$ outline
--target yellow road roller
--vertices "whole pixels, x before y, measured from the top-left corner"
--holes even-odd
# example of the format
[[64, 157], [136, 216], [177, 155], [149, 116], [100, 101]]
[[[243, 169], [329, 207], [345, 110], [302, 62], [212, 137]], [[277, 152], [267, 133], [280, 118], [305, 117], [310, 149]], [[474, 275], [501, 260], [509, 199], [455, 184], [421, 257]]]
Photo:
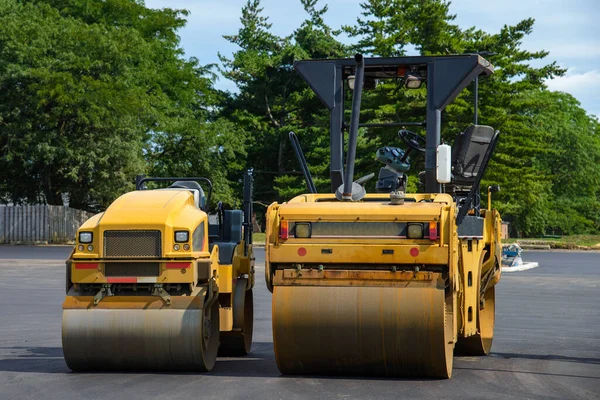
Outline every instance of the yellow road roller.
[[[64, 359], [72, 371], [123, 370], [170, 370], [211, 371], [219, 353], [238, 356], [248, 354], [252, 344], [253, 312], [254, 259], [252, 249], [252, 170], [244, 175], [244, 210], [225, 210], [220, 202], [216, 213], [208, 213], [213, 184], [206, 178], [160, 178], [138, 177], [135, 190], [118, 198], [103, 212], [92, 217], [79, 228], [74, 250], [66, 264], [66, 297], [63, 304], [62, 339]], [[148, 190], [147, 185], [161, 185], [155, 182], [170, 182], [170, 187]], [[208, 196], [202, 186], [208, 187]]]
[[[459, 133], [452, 147], [440, 142], [441, 111], [470, 83], [493, 72], [493, 66], [477, 54], [435, 57], [363, 58], [360, 54], [351, 59], [297, 61], [294, 67], [330, 111], [331, 173], [331, 193], [317, 193], [297, 138], [289, 133], [307, 183], [308, 192], [282, 204], [274, 203], [268, 208], [266, 219], [266, 283], [272, 294], [272, 322], [275, 356], [279, 370], [285, 374], [325, 374], [434, 377], [447, 378], [451, 377], [454, 352], [479, 356], [489, 353], [494, 332], [495, 290], [501, 271], [500, 214], [491, 208], [490, 196], [498, 187], [488, 187], [488, 207], [482, 206], [480, 196], [481, 180], [500, 134], [489, 126], [474, 124]], [[359, 120], [362, 90], [376, 87], [383, 79], [392, 79], [409, 90], [426, 84], [427, 106], [425, 121], [365, 123]], [[375, 187], [377, 193], [367, 194], [364, 185], [375, 173], [353, 180], [358, 128], [401, 128], [398, 134], [401, 147], [386, 146], [377, 150], [375, 158], [383, 163]], [[419, 174], [419, 193], [406, 193], [410, 156], [425, 154], [425, 171]], [[344, 121], [344, 101], [347, 89], [352, 92], [350, 123]], [[348, 127], [346, 166], [342, 166], [344, 137], [343, 131]], [[424, 128], [425, 137], [414, 132]]]

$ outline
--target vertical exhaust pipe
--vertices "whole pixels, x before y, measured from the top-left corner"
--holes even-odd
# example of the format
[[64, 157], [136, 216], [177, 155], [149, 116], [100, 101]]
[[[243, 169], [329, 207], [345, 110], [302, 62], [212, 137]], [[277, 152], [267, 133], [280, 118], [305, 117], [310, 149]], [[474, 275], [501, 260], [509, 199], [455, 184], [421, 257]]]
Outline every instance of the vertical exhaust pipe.
[[348, 151], [347, 156], [345, 176], [342, 197], [342, 201], [352, 201], [352, 189], [355, 161], [360, 112], [364, 75], [364, 60], [362, 54], [356, 54], [355, 57], [356, 66], [355, 79], [352, 103], [350, 127], [349, 132]]

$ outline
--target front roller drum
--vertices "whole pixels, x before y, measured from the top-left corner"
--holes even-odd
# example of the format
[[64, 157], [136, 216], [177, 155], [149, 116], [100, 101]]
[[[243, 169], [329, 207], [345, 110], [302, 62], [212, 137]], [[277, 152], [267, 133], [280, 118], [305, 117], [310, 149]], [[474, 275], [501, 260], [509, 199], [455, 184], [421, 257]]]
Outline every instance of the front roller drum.
[[453, 353], [451, 313], [446, 317], [444, 289], [429, 286], [388, 287], [275, 286], [273, 297], [273, 330], [276, 361], [281, 372], [287, 374], [325, 374], [395, 376], [411, 376], [449, 378], [451, 374]]
[[68, 367], [74, 371], [127, 370], [161, 370], [208, 371], [212, 369], [216, 360], [219, 341], [219, 317], [218, 302], [214, 300], [210, 310], [210, 321], [205, 316], [201, 308], [173, 309], [120, 309], [116, 308], [100, 309], [63, 309], [62, 338], [64, 357]]
[[457, 355], [466, 356], [479, 356], [488, 355], [491, 350], [494, 335], [495, 315], [495, 285], [486, 290], [483, 299], [477, 312], [477, 334], [466, 338], [459, 338], [456, 347], [455, 351]]
[[235, 288], [233, 302], [233, 330], [228, 332], [227, 331], [221, 332], [220, 341], [219, 356], [245, 356], [250, 352], [252, 343], [253, 331], [253, 294], [252, 289], [247, 289], [248, 285], [248, 279], [242, 278], [237, 281]]

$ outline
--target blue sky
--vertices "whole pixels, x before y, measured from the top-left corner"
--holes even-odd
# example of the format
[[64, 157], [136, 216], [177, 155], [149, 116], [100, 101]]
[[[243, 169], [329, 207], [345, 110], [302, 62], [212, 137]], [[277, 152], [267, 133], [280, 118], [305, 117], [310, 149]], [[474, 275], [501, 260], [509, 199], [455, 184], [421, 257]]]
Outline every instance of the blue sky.
[[[559, 65], [568, 69], [567, 74], [563, 77], [547, 82], [550, 89], [568, 92], [577, 98], [589, 113], [600, 117], [600, 0], [454, 0], [450, 7], [451, 12], [457, 15], [456, 23], [464, 29], [473, 26], [495, 34], [505, 24], [513, 25], [526, 18], [533, 17], [536, 21], [533, 33], [524, 39], [523, 48], [533, 51], [546, 50], [551, 52], [544, 62], [557, 61]], [[161, 8], [166, 7], [189, 10], [188, 25], [179, 32], [186, 56], [195, 56], [204, 64], [219, 62], [217, 52], [228, 55], [237, 49], [221, 36], [236, 33], [241, 25], [240, 21], [241, 9], [247, 0], [146, 0], [146, 5], [151, 8]], [[288, 35], [301, 24], [306, 17], [299, 0], [261, 0], [265, 15], [269, 17], [274, 34]], [[326, 23], [336, 29], [345, 24], [352, 25], [360, 13], [359, 0], [321, 0], [320, 5], [328, 4], [329, 10], [325, 17]], [[215, 86], [221, 89], [234, 90], [234, 84], [222, 78]]]

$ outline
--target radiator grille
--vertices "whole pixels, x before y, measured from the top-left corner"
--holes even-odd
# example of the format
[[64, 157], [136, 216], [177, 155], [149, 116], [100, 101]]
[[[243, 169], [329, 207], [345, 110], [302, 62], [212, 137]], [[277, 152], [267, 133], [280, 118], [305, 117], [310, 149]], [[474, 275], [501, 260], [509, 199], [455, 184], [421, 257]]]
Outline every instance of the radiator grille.
[[125, 262], [120, 262], [116, 263], [105, 263], [105, 276], [110, 277], [141, 277], [160, 276], [160, 263], [153, 263], [145, 262], [141, 263]]
[[161, 232], [156, 230], [130, 230], [126, 231], [104, 231], [104, 256], [108, 258], [140, 258], [161, 257]]

